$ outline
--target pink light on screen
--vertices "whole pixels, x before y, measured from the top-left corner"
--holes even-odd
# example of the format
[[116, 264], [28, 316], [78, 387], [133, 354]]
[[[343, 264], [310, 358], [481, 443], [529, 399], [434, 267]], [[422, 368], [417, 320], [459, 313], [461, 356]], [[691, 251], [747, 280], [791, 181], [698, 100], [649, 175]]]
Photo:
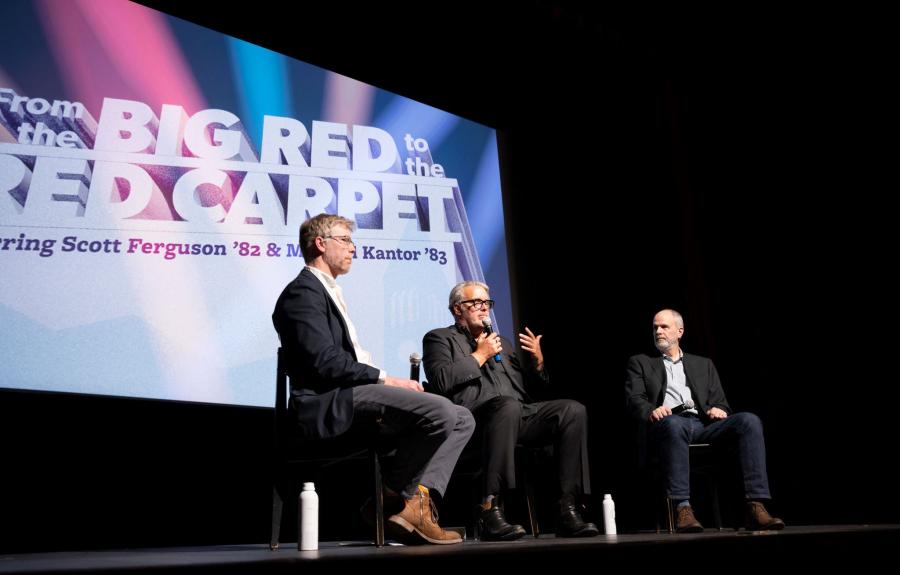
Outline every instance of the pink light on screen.
[[[98, 119], [104, 97], [131, 99], [147, 103], [158, 117], [162, 104], [179, 104], [190, 114], [207, 107], [185, 59], [163, 16], [156, 11], [122, 0], [40, 0], [37, 4], [49, 41], [67, 89], [66, 99], [79, 100]], [[154, 193], [150, 203], [140, 216], [155, 219], [172, 219], [171, 211], [160, 193]]]
[[[53, 54], [58, 65], [66, 93], [53, 96], [82, 102], [97, 119], [105, 97], [135, 100], [148, 104], [158, 118], [162, 104], [181, 105], [189, 116], [209, 107], [177, 42], [163, 15], [151, 9], [122, 0], [39, 0], [36, 4]], [[200, 270], [190, 266], [179, 265], [161, 278], [149, 267], [130, 257], [123, 265], [132, 285], [135, 309], [119, 311], [146, 318], [155, 338], [154, 347], [166, 386], [173, 386], [173, 396], [205, 401], [229, 396], [223, 367], [226, 362], [217, 346], [216, 324], [208, 303], [203, 297], [205, 280]], [[147, 208], [138, 217], [142, 219], [171, 220], [173, 215], [162, 193], [156, 190]], [[166, 241], [191, 241], [191, 232], [164, 235]], [[127, 219], [112, 225], [125, 240], [129, 233]], [[147, 167], [157, 177], [165, 171]], [[230, 198], [234, 191], [227, 185], [224, 194]], [[171, 300], [171, 293], [179, 294], [176, 306]], [[197, 362], [198, 356], [206, 359], [204, 365]]]
[[104, 96], [133, 99], [148, 103], [157, 114], [163, 103], [182, 105], [190, 115], [208, 106], [181, 51], [163, 15], [151, 9], [121, 0], [40, 0], [39, 5], [48, 36], [71, 94], [93, 110], [98, 110]]
[[326, 82], [325, 104], [323, 116], [326, 121], [346, 123], [352, 125], [360, 124], [365, 125], [370, 124], [375, 95], [375, 88], [369, 85], [336, 73], [328, 72]]

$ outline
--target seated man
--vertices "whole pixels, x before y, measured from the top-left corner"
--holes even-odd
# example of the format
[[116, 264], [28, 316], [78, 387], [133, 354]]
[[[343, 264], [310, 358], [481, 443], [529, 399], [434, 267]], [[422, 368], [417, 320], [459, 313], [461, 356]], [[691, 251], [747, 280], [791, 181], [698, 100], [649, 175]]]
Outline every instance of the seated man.
[[744, 485], [747, 528], [754, 530], [778, 530], [784, 527], [784, 522], [768, 513], [762, 501], [770, 499], [762, 425], [758, 417], [751, 413], [731, 413], [716, 369], [711, 359], [684, 353], [679, 346], [684, 330], [683, 318], [677, 311], [666, 309], [657, 313], [653, 320], [654, 342], [661, 355], [652, 357], [645, 354], [630, 357], [627, 367], [626, 395], [629, 411], [636, 419], [649, 425], [648, 436], [652, 447], [657, 449], [668, 496], [676, 506], [676, 532], [700, 532], [703, 528], [694, 516], [690, 503], [690, 484], [689, 444], [694, 443], [708, 443], [714, 446], [729, 444], [737, 447]]
[[356, 248], [350, 235], [355, 223], [342, 217], [320, 214], [304, 222], [300, 229], [300, 247], [307, 265], [293, 281], [285, 287], [275, 306], [273, 321], [282, 343], [291, 385], [291, 403], [298, 416], [298, 428], [304, 437], [321, 438], [339, 436], [363, 420], [377, 421], [380, 433], [397, 438], [394, 465], [385, 475], [385, 509], [398, 511], [387, 519], [385, 528], [389, 535], [405, 543], [453, 544], [463, 541], [458, 533], [443, 530], [437, 523], [430, 494], [434, 491], [443, 494], [459, 455], [474, 431], [474, 421], [468, 409], [454, 405], [445, 398], [424, 392], [418, 381], [390, 376], [373, 366], [370, 354], [362, 348], [336, 277], [349, 271]]
[[523, 349], [531, 356], [527, 363], [521, 362], [510, 342], [485, 328], [493, 302], [489, 299], [488, 286], [475, 280], [456, 285], [450, 293], [449, 308], [456, 322], [449, 327], [432, 330], [425, 336], [423, 344], [425, 373], [433, 389], [472, 411], [482, 433], [484, 482], [482, 510], [480, 516], [483, 538], [490, 540], [514, 540], [524, 535], [523, 527], [508, 523], [498, 503], [501, 487], [515, 488], [515, 448], [518, 443], [529, 445], [553, 444], [558, 458], [558, 473], [561, 496], [557, 534], [566, 537], [597, 536], [596, 526], [583, 520], [576, 506], [577, 498], [590, 490], [587, 451], [587, 415], [583, 405], [570, 399], [533, 403], [526, 389], [526, 383], [542, 385], [548, 384], [540, 342], [542, 336], [536, 336], [529, 330], [519, 336]]

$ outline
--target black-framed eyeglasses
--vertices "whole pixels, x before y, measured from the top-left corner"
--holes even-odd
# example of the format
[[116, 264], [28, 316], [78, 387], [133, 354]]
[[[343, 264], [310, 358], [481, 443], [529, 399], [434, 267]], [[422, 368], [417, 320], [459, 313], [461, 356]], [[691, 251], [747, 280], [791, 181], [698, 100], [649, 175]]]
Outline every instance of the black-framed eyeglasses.
[[343, 235], [345, 236], [321, 236], [325, 239], [334, 239], [345, 245], [355, 247], [356, 245], [352, 240], [351, 236]]
[[495, 303], [495, 300], [485, 300], [476, 299], [472, 300], [461, 301], [458, 303], [468, 305], [470, 309], [474, 309], [478, 311], [482, 310], [485, 306], [489, 309], [492, 309]]

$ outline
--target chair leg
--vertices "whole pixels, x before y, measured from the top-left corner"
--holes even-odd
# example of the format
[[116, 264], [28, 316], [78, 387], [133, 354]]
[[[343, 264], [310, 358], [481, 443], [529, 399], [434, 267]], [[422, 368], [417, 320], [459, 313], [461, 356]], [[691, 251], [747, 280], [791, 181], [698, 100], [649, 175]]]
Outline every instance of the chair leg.
[[665, 503], [667, 526], [667, 532], [672, 535], [675, 531], [674, 510], [673, 502], [670, 497], [666, 496], [665, 499]]
[[529, 527], [533, 537], [538, 538], [540, 534], [536, 514], [534, 500], [531, 494], [526, 494], [526, 502], [529, 525]]
[[482, 508], [481, 504], [477, 504], [473, 506], [472, 522], [473, 528], [472, 539], [476, 541], [481, 541], [482, 529], [481, 520], [480, 516]]
[[277, 486], [273, 486], [272, 501], [272, 510], [270, 542], [270, 550], [274, 551], [279, 548], [280, 530], [282, 517], [283, 505], [282, 498]]
[[534, 489], [530, 479], [527, 474], [523, 473], [527, 511], [528, 515], [529, 526], [533, 537], [538, 538], [540, 534], [534, 500]]
[[376, 547], [383, 547], [385, 543], [384, 509], [383, 492], [383, 483], [379, 456], [376, 449], [371, 449], [371, 454], [374, 480], [375, 520], [375, 525], [376, 529], [375, 536], [375, 543]]
[[481, 525], [481, 512], [483, 509], [482, 502], [483, 494], [483, 482], [482, 471], [478, 470], [475, 474], [470, 486], [470, 499], [473, 503], [471, 507], [471, 522], [472, 528], [471, 535], [471, 539], [475, 541], [480, 541], [482, 532]]
[[711, 499], [712, 512], [715, 526], [719, 531], [723, 530], [721, 515], [717, 481], [715, 477], [709, 476], [709, 488]]

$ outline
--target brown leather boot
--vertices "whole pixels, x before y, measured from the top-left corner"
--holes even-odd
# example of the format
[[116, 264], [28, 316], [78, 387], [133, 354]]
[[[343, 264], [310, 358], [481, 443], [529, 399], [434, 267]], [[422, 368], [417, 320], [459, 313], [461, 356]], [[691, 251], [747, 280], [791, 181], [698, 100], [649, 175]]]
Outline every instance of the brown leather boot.
[[782, 530], [785, 526], [784, 521], [770, 515], [763, 504], [757, 501], [747, 501], [746, 506], [746, 526], [748, 530]]
[[694, 533], [703, 531], [703, 527], [695, 517], [690, 505], [680, 507], [676, 508], [676, 516], [675, 531], [678, 533]]
[[437, 523], [437, 511], [428, 491], [420, 487], [416, 495], [412, 498], [405, 501], [405, 506], [402, 511], [388, 518], [386, 526], [390, 536], [405, 544], [413, 545], [425, 543], [440, 544], [454, 544], [463, 542], [461, 537], [457, 532], [443, 530]]

